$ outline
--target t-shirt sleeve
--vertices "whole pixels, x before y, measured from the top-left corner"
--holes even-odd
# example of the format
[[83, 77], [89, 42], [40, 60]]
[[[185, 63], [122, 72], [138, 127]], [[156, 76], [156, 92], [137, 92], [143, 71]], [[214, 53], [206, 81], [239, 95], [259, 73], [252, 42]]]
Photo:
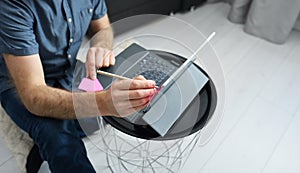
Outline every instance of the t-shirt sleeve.
[[0, 49], [1, 53], [12, 54], [18, 56], [23, 56], [37, 54], [38, 52], [38, 44], [36, 41], [33, 28], [34, 24], [34, 19], [33, 15], [30, 10], [24, 3], [23, 1], [0, 1], [0, 14], [1, 18], [0, 23]]
[[100, 19], [101, 18], [107, 14], [107, 7], [105, 1], [106, 0], [95, 0], [94, 5], [94, 12], [92, 18], [92, 20]]

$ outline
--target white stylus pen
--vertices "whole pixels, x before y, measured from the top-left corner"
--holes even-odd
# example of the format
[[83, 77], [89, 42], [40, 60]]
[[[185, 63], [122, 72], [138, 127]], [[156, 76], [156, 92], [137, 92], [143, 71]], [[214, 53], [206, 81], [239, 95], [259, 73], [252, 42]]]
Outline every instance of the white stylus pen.
[[216, 32], [213, 32], [200, 46], [184, 63], [165, 81], [162, 85], [161, 87], [164, 87], [168, 85], [171, 81], [176, 79], [179, 75], [183, 73], [186, 68], [188, 68], [188, 67], [192, 61], [193, 62], [196, 58], [196, 56], [201, 49], [215, 36]]
[[[99, 70], [97, 70], [97, 73], [103, 75], [114, 78], [117, 78], [123, 80], [130, 80], [130, 78], [129, 78], [115, 74], [103, 71]], [[155, 88], [160, 88], [157, 86], [155, 86]]]

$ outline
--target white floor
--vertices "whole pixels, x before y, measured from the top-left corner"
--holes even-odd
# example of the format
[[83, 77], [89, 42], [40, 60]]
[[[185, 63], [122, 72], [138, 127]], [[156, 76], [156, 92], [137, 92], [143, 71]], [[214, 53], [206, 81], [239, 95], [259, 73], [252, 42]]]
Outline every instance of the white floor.
[[[207, 36], [214, 30], [218, 33], [212, 44], [219, 56], [219, 60], [223, 68], [225, 77], [226, 87], [226, 105], [223, 119], [217, 132], [209, 143], [203, 146], [198, 145], [188, 160], [182, 171], [183, 172], [198, 173], [217, 173], [221, 172], [230, 173], [256, 173], [260, 172], [269, 173], [279, 173], [283, 172], [294, 173], [300, 172], [300, 99], [299, 95], [300, 91], [300, 32], [296, 31], [292, 32], [287, 42], [282, 45], [277, 45], [244, 33], [242, 25], [233, 24], [226, 19], [227, 14], [230, 8], [228, 4], [218, 3], [220, 4], [208, 5], [198, 8], [192, 12], [181, 14], [177, 14], [174, 16], [188, 22], [193, 25]], [[0, 138], [0, 172], [11, 173], [19, 173], [14, 160]], [[153, 25], [161, 25], [161, 27], [167, 27], [163, 20], [138, 29], [148, 30]], [[186, 34], [185, 28], [176, 27], [176, 34]], [[39, 172], [47, 172], [45, 167]]]

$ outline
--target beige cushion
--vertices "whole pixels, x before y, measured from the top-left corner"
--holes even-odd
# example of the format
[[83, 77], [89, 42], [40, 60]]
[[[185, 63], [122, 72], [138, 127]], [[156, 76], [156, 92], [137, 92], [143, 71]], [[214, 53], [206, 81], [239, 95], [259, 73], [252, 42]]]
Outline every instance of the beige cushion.
[[22, 172], [26, 172], [26, 165], [27, 157], [34, 143], [27, 133], [25, 132], [16, 125], [10, 118], [6, 113], [0, 105], [0, 130], [1, 136], [9, 149], [16, 160], [18, 166]]

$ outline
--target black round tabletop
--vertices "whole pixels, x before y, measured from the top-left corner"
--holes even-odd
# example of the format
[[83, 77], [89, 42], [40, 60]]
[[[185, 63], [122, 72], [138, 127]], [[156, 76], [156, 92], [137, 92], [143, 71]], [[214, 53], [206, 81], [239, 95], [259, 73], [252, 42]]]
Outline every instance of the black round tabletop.
[[[203, 73], [210, 79], [201, 90], [180, 116], [169, 130], [166, 135], [160, 136], [150, 125], [144, 124], [136, 124], [131, 122], [125, 118], [120, 118], [112, 116], [105, 116], [103, 117], [105, 121], [115, 128], [129, 135], [139, 138], [151, 140], [166, 140], [182, 138], [190, 135], [200, 130], [205, 126], [212, 116], [216, 107], [217, 99], [217, 95], [215, 86], [213, 82], [205, 71], [195, 64], [198, 69]], [[182, 64], [186, 59], [178, 55], [172, 53], [161, 51], [153, 50], [149, 50], [167, 60], [173, 60], [178, 63]]]

